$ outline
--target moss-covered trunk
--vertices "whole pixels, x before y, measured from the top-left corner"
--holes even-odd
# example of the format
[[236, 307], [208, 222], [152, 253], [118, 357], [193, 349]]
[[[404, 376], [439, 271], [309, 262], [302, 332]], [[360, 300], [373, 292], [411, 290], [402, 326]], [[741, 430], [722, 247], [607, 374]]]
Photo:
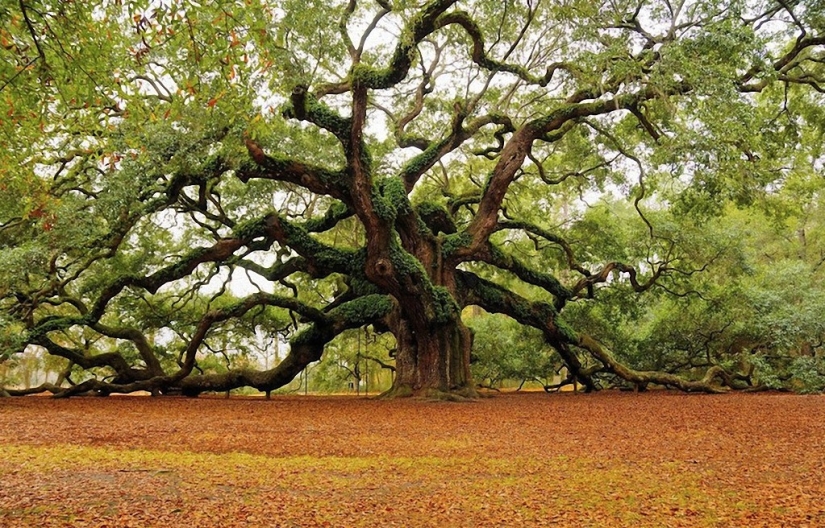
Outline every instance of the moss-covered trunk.
[[457, 318], [451, 322], [424, 329], [415, 330], [408, 320], [401, 321], [394, 330], [397, 339], [396, 374], [394, 385], [389, 394], [395, 396], [416, 396], [437, 397], [448, 394], [453, 394], [469, 397], [475, 394], [469, 365], [471, 342], [470, 330]]
[[429, 279], [442, 291], [442, 296], [419, 295], [411, 305], [401, 306], [399, 312], [390, 325], [397, 342], [395, 383], [389, 395], [402, 396], [408, 395], [431, 397], [441, 397], [449, 394], [467, 397], [475, 396], [475, 389], [470, 370], [470, 354], [472, 343], [472, 334], [461, 319], [459, 304], [454, 302], [456, 287], [454, 270], [444, 269], [441, 262], [424, 258], [425, 267], [431, 271]]

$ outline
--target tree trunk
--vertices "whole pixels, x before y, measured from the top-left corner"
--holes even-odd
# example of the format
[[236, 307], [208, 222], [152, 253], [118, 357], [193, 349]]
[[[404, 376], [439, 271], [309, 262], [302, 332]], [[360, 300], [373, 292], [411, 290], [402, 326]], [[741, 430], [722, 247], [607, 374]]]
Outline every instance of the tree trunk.
[[471, 333], [458, 317], [450, 322], [416, 331], [408, 320], [402, 320], [392, 328], [397, 340], [396, 365], [396, 374], [393, 388], [385, 395], [390, 397], [413, 396], [455, 399], [473, 397], [477, 396], [472, 380], [470, 368]]

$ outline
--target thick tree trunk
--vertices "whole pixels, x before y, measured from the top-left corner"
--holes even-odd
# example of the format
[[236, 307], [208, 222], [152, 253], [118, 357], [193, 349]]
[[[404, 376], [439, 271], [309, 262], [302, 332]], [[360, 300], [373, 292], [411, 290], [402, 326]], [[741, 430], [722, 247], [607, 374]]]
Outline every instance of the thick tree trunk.
[[393, 330], [397, 340], [396, 365], [396, 375], [394, 385], [386, 396], [417, 396], [441, 398], [464, 398], [476, 396], [469, 365], [471, 344], [471, 333], [459, 318], [448, 323], [416, 331], [408, 321], [402, 319]]

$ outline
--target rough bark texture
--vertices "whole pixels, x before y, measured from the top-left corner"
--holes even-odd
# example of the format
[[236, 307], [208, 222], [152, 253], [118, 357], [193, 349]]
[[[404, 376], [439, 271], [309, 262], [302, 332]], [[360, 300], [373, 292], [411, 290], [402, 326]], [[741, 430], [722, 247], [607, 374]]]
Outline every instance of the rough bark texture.
[[422, 337], [418, 336], [406, 321], [400, 321], [394, 331], [397, 341], [396, 364], [396, 375], [394, 385], [387, 396], [437, 396], [452, 393], [462, 396], [474, 396], [474, 387], [469, 367], [469, 358], [471, 343], [470, 330], [459, 320], [432, 329]]

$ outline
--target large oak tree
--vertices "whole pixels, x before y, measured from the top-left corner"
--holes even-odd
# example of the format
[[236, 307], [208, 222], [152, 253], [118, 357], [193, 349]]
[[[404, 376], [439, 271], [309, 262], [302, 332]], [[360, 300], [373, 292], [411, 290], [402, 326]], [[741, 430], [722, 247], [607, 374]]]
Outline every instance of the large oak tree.
[[[706, 391], [739, 386], [742, 376], [714, 364], [700, 377], [631, 369], [597, 340], [563, 321], [567, 305], [596, 297], [603, 284], [620, 281], [640, 293], [659, 287], [672, 290], [674, 278], [698, 271], [648, 210], [676, 207], [713, 209], [781, 185], [790, 174], [814, 173], [819, 153], [804, 151], [801, 130], [815, 127], [823, 80], [824, 8], [816, 2], [635, 0], [631, 1], [329, 1], [311, 0], [188, 2], [23, 0], [0, 5], [0, 294], [2, 354], [9, 357], [35, 345], [69, 361], [63, 386], [38, 387], [62, 394], [148, 391], [191, 394], [249, 386], [269, 392], [291, 381], [343, 331], [368, 325], [395, 336], [395, 395], [475, 394], [469, 367], [473, 340], [461, 314], [471, 304], [540, 330], [577, 382], [592, 390], [605, 373], [632, 382]], [[589, 245], [606, 239], [568, 236], [565, 220], [599, 190], [626, 197], [646, 229], [631, 260], [592, 261]], [[278, 330], [289, 337], [289, 354], [269, 370], [238, 365], [219, 373], [199, 369], [199, 357]], [[78, 368], [92, 375], [77, 383]]]

